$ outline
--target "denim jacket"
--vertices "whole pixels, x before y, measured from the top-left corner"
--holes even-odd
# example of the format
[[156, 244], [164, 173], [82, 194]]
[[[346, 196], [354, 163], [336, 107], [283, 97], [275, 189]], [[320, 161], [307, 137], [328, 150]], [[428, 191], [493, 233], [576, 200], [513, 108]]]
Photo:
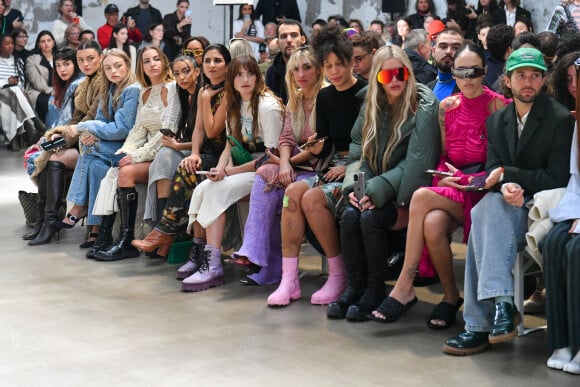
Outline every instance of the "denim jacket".
[[135, 83], [126, 87], [121, 93], [116, 112], [113, 107], [111, 91], [109, 91], [110, 95], [108, 109], [111, 120], [107, 120], [103, 112], [103, 106], [100, 104], [95, 118], [96, 119], [79, 123], [77, 128], [79, 132], [89, 132], [98, 138], [96, 142], [91, 146], [85, 145], [81, 145], [81, 153], [91, 153], [98, 157], [100, 157], [110, 160], [115, 152], [122, 146], [129, 132], [135, 123], [139, 99], [140, 87], [138, 83]]

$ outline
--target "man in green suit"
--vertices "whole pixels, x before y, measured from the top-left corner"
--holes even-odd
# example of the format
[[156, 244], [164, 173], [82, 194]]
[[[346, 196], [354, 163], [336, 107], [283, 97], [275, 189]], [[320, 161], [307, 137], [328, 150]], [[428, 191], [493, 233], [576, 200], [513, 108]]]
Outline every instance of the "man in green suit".
[[520, 48], [512, 53], [506, 63], [506, 73], [504, 81], [513, 96], [513, 102], [504, 109], [490, 116], [487, 121], [488, 137], [488, 155], [486, 167], [488, 174], [485, 187], [491, 190], [472, 210], [472, 227], [467, 247], [464, 290], [465, 296], [464, 316], [465, 330], [458, 335], [447, 340], [443, 348], [443, 352], [454, 355], [470, 355], [484, 351], [489, 345], [510, 340], [517, 334], [517, 326], [522, 319], [513, 304], [514, 284], [511, 272], [518, 252], [524, 247], [528, 211], [524, 204], [538, 191], [566, 186], [569, 176], [569, 159], [574, 119], [566, 108], [543, 93], [546, 68], [541, 52], [532, 48]]

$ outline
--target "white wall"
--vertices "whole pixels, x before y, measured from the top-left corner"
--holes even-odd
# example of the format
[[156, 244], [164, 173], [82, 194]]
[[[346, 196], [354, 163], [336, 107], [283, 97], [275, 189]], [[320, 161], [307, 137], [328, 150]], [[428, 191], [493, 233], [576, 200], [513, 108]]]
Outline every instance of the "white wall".
[[[390, 16], [381, 13], [381, 0], [298, 0], [303, 23], [308, 31], [311, 23], [318, 18], [326, 18], [333, 14], [342, 14], [346, 19], [353, 18], [358, 18], [367, 26], [371, 20], [378, 18], [386, 21]], [[229, 6], [214, 6], [212, 0], [190, 0], [190, 8], [193, 12], [193, 21], [192, 34], [205, 36], [212, 42], [224, 42], [229, 40]], [[51, 29], [52, 21], [58, 17], [57, 8], [58, 0], [12, 0], [13, 7], [22, 10], [25, 16], [25, 21], [31, 32], [30, 44], [34, 45], [35, 33], [43, 29]], [[110, 2], [114, 3], [120, 8], [121, 14], [128, 8], [138, 4], [138, 0], [127, 1], [123, 0], [112, 1], [108, 0], [83, 0], [83, 16], [95, 30], [105, 22], [104, 15], [104, 8]], [[523, 6], [531, 12], [536, 31], [542, 31], [546, 26], [554, 6], [558, 4], [561, 0], [522, 0]], [[151, 4], [160, 10], [163, 15], [175, 11], [176, 0], [151, 0]], [[435, 0], [439, 16], [444, 16], [446, 5], [446, 0]], [[410, 13], [414, 12], [415, 0], [407, 0]], [[238, 6], [234, 6], [234, 18], [238, 12]], [[476, 4], [477, 0], [466, 0], [470, 3]]]

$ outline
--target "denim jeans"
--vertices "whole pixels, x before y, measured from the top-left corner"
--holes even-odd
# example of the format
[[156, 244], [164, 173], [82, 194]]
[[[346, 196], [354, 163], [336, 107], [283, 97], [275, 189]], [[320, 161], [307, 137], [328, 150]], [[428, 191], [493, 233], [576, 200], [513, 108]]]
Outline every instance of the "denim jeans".
[[113, 160], [107, 162], [102, 157], [98, 157], [90, 153], [82, 153], [79, 157], [74, 171], [69, 190], [67, 194], [67, 200], [76, 205], [84, 206], [88, 205], [87, 225], [99, 225], [101, 220], [100, 216], [93, 215], [93, 209], [97, 194], [99, 190], [101, 182], [110, 167], [114, 164]]
[[494, 308], [494, 298], [501, 296], [514, 296], [514, 284], [512, 271], [518, 251], [525, 247], [525, 234], [527, 230], [527, 220], [528, 210], [525, 206], [521, 208], [512, 206], [505, 202], [502, 194], [498, 192], [490, 192], [471, 210], [472, 224], [467, 246], [464, 292], [465, 301], [464, 312], [465, 329], [469, 331], [486, 332], [490, 330], [493, 318]]

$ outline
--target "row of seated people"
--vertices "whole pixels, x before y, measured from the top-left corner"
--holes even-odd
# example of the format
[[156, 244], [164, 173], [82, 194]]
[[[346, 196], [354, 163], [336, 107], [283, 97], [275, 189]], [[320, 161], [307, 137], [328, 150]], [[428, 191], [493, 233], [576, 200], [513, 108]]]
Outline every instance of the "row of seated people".
[[[447, 232], [462, 224], [468, 231], [473, 213], [473, 226], [468, 243], [465, 310], [466, 331], [446, 341], [444, 352], [459, 355], [473, 354], [514, 336], [518, 313], [513, 309], [511, 267], [526, 227], [524, 201], [540, 190], [564, 186], [568, 177], [573, 120], [568, 110], [543, 93], [546, 65], [539, 50], [528, 48], [517, 49], [507, 61], [505, 82], [513, 102], [481, 85], [485, 58], [478, 46], [464, 45], [456, 50], [451, 68], [460, 92], [439, 102], [430, 89], [416, 82], [408, 56], [397, 46], [384, 46], [375, 53], [368, 84], [352, 74], [352, 46], [339, 29], [331, 27], [319, 33], [308, 47], [291, 47], [286, 70], [287, 107], [265, 86], [257, 63], [251, 55], [234, 56], [221, 44], [207, 46], [202, 59], [204, 86], [200, 86], [200, 69], [192, 57], [180, 57], [171, 65], [159, 48], [148, 47], [139, 52], [135, 84], [127, 54], [115, 48], [100, 56], [98, 44], [77, 51], [87, 51], [102, 70], [99, 98], [85, 99], [86, 107], [101, 103], [92, 118], [87, 107], [83, 118], [47, 132], [47, 138], [63, 135], [68, 144], [81, 143], [67, 199], [74, 204], [64, 221], [57, 218], [63, 186], [58, 177], [67, 166], [66, 153], [77, 153], [74, 147], [44, 155], [46, 166], [36, 162], [43, 218], [26, 238], [32, 246], [46, 243], [61, 229], [73, 227], [85, 215], [93, 233], [83, 244], [89, 257], [103, 262], [135, 257], [143, 250], [165, 256], [175, 235], [186, 230], [194, 237], [188, 262], [177, 270], [184, 291], [201, 291], [224, 284], [221, 253], [226, 208], [250, 193], [250, 210], [242, 246], [230, 261], [250, 267], [243, 284], [259, 285], [281, 282], [277, 290], [267, 298], [270, 306], [284, 306], [302, 296], [297, 272], [299, 251], [307, 226], [329, 260], [328, 282], [310, 298], [313, 304], [328, 304], [327, 317], [357, 321], [395, 322], [417, 302], [411, 283], [425, 243], [444, 285], [444, 298], [429, 317], [427, 325], [435, 330], [451, 327], [462, 301], [454, 278]], [[386, 233], [409, 225], [404, 269], [393, 291], [385, 298], [385, 255], [391, 249]], [[145, 218], [158, 222], [155, 228], [144, 240], [133, 240], [139, 183], [148, 184]], [[570, 358], [565, 362], [578, 365], [573, 336], [557, 330]], [[111, 209], [116, 196], [121, 234], [113, 241], [112, 226], [116, 216]], [[111, 166], [119, 168], [116, 183], [104, 184]], [[432, 181], [426, 170], [435, 168], [449, 173]], [[92, 86], [89, 68], [80, 67], [87, 76], [78, 88]], [[461, 167], [485, 164], [485, 170], [469, 171]], [[577, 318], [562, 305], [564, 318]], [[487, 195], [471, 188], [488, 188]], [[478, 281], [487, 291], [478, 294]], [[506, 137], [506, 126], [514, 131]], [[498, 256], [507, 261], [497, 265]]]
[[[54, 73], [54, 57], [57, 50], [56, 40], [50, 31], [45, 30], [38, 33], [34, 48], [30, 51], [26, 50], [28, 36], [25, 30], [16, 27], [10, 35], [4, 35], [0, 37], [3, 49], [0, 53], [0, 65], [2, 69], [0, 76], [0, 84], [19, 85], [20, 90], [15, 89], [3, 91], [4, 94], [17, 95], [20, 106], [16, 113], [21, 112], [16, 125], [13, 120], [3, 119], [2, 127], [7, 128], [4, 133], [8, 143], [15, 139], [24, 121], [37, 116], [36, 122], [43, 124], [48, 128], [55, 126], [57, 117], [57, 110], [54, 103], [53, 79]], [[131, 59], [131, 71], [135, 73], [136, 65], [137, 49], [128, 43], [128, 28], [122, 24], [118, 24], [113, 30], [109, 47], [122, 49]], [[195, 57], [197, 62], [200, 66], [203, 50], [209, 43], [205, 37], [190, 37], [184, 44], [189, 54]], [[77, 51], [81, 43], [94, 38], [94, 34], [87, 30], [79, 39], [80, 28], [78, 24], [72, 24], [66, 31], [71, 31], [71, 36], [75, 36], [76, 43], [63, 46]], [[17, 142], [13, 141], [13, 149], [18, 150]], [[23, 98], [21, 90], [28, 99]], [[14, 81], [18, 76], [18, 82]], [[5, 109], [9, 107], [3, 105]]]

